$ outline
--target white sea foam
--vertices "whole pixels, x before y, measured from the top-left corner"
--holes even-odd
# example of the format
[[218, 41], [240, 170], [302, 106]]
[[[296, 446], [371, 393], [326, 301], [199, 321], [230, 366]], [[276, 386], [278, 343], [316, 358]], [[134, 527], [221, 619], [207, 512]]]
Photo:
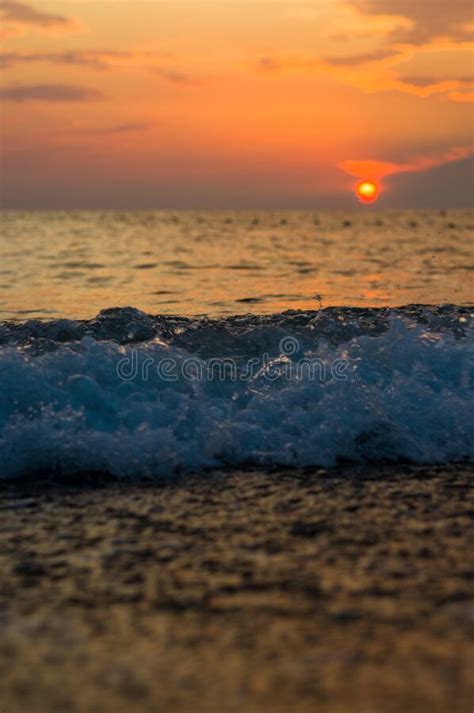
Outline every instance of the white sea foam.
[[[332, 466], [345, 459], [357, 463], [404, 460], [420, 463], [441, 463], [474, 458], [474, 336], [468, 311], [414, 308], [407, 310], [353, 312], [335, 309], [329, 314], [295, 313], [262, 318], [252, 317], [215, 322], [154, 318], [132, 310], [113, 310], [93, 322], [4, 325], [0, 334], [0, 478], [8, 479], [40, 473], [104, 472], [120, 478], [171, 477], [177, 472], [246, 465]], [[235, 359], [237, 378], [187, 378], [180, 368], [190, 357], [205, 370], [211, 358]], [[322, 379], [303, 371], [285, 371], [287, 364], [303, 358], [327, 367]], [[117, 368], [124, 358], [152, 364], [145, 376], [139, 369], [125, 382]], [[176, 380], [165, 380], [154, 367], [165, 358], [176, 365]], [[248, 359], [265, 354], [267, 361], [246, 379], [240, 379]], [[298, 353], [287, 355], [281, 351], [283, 337], [294, 338]], [[342, 379], [330, 371], [335, 359], [347, 364]], [[270, 367], [275, 378], [267, 378]]]

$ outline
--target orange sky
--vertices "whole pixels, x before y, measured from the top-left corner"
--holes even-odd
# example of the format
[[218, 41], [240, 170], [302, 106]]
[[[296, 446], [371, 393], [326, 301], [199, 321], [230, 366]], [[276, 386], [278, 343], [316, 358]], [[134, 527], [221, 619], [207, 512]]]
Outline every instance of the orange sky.
[[288, 0], [216, 0], [207, 3], [200, 0], [74, 0], [23, 2], [0, 0], [1, 84], [2, 203], [8, 207], [351, 207], [353, 179], [376, 167], [384, 183], [380, 204], [386, 207], [468, 206], [472, 195], [473, 100], [472, 8], [470, 0]]

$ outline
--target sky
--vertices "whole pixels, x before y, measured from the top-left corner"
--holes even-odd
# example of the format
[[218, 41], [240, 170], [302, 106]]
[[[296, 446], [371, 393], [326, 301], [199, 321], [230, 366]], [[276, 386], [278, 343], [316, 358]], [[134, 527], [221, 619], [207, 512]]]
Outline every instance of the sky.
[[349, 208], [357, 206], [353, 186], [360, 180], [374, 180], [380, 188], [379, 205], [384, 208], [450, 208], [471, 206], [474, 189], [473, 35], [474, 19], [471, 0], [213, 0], [39, 0], [23, 2], [0, 0], [0, 101], [1, 205], [6, 208], [31, 209], [110, 208]]

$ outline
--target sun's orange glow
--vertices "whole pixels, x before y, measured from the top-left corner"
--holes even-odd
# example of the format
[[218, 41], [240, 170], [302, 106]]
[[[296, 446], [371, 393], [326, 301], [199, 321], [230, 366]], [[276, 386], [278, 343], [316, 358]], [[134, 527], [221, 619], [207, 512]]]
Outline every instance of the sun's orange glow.
[[379, 189], [377, 185], [371, 181], [366, 180], [362, 180], [357, 184], [356, 189], [356, 194], [359, 200], [363, 203], [371, 203], [377, 200], [379, 193]]

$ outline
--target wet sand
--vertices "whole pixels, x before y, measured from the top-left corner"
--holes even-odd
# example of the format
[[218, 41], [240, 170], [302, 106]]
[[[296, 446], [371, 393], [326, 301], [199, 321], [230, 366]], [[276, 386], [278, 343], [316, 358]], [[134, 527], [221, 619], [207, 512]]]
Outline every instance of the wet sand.
[[377, 469], [272, 473], [238, 472], [191, 477], [173, 485], [89, 483], [85, 485], [27, 484], [2, 486], [0, 497], [0, 710], [4, 713], [149, 713], [263, 713], [401, 713], [470, 713], [474, 700], [473, 496], [474, 467], [399, 467]]

